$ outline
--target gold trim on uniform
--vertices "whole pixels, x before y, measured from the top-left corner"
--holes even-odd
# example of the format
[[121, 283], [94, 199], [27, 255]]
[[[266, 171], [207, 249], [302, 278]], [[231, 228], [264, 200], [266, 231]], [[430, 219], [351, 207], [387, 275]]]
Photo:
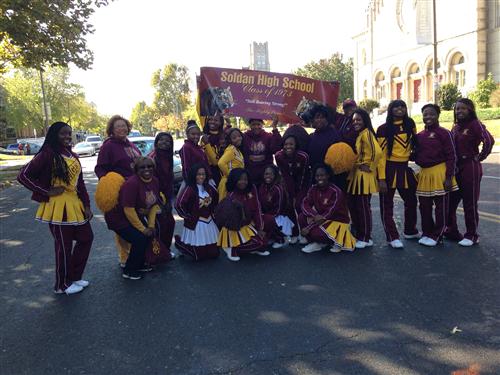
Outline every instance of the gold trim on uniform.
[[[423, 196], [428, 197], [445, 195], [447, 193], [444, 189], [444, 182], [446, 178], [446, 163], [444, 162], [428, 168], [421, 168], [421, 169], [418, 175], [418, 182], [416, 194], [418, 196]], [[458, 190], [458, 186], [455, 178], [453, 175], [452, 180], [452, 191]]]
[[339, 247], [344, 250], [353, 250], [357, 241], [351, 233], [349, 228], [349, 224], [343, 223], [336, 221], [328, 220], [320, 226], [323, 232]]

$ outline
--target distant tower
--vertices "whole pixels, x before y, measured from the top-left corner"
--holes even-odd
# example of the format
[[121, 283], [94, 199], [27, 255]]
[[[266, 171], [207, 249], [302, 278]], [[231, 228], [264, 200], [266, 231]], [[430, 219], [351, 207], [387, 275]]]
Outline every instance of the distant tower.
[[262, 43], [253, 42], [250, 46], [250, 69], [255, 70], [270, 71], [269, 55], [268, 48], [268, 42]]

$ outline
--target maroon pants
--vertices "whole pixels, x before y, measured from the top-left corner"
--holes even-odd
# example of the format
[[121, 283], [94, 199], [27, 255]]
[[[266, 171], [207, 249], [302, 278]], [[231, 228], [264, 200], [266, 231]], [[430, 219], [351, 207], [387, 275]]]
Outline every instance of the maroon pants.
[[258, 235], [253, 236], [250, 240], [243, 244], [232, 248], [232, 256], [238, 256], [255, 251], [259, 251], [263, 249], [266, 245], [263, 238]]
[[167, 248], [170, 248], [172, 242], [175, 226], [175, 220], [171, 212], [163, 212], [156, 217], [156, 225], [159, 232], [159, 238]]
[[[87, 261], [93, 241], [93, 233], [89, 222], [82, 225], [63, 225], [49, 224], [50, 230], [54, 238], [55, 244], [56, 278], [54, 290], [65, 290], [75, 281], [81, 280]], [[76, 242], [73, 248], [73, 241]]]
[[[419, 207], [421, 215], [421, 223], [423, 235], [436, 241], [441, 240], [446, 226], [446, 221], [448, 216], [449, 206], [449, 194], [445, 194], [445, 195], [430, 197], [419, 196]], [[433, 205], [435, 205], [435, 220], [433, 217]]]
[[265, 240], [267, 241], [280, 242], [280, 243], [284, 241], [284, 237], [281, 231], [276, 222], [275, 217], [274, 215], [268, 214], [263, 214], [262, 217], [264, 224], [264, 232], [266, 233], [266, 237]]
[[186, 244], [181, 241], [180, 236], [175, 236], [176, 240], [175, 245], [178, 250], [183, 254], [192, 257], [196, 261], [198, 261], [217, 258], [219, 255], [219, 249], [217, 244], [213, 244], [202, 246], [195, 246]]
[[394, 200], [395, 191], [397, 190], [404, 202], [404, 233], [410, 235], [418, 233], [416, 226], [417, 218], [417, 203], [416, 190], [413, 186], [406, 189], [398, 188], [397, 189], [388, 188], [387, 193], [379, 193], [380, 201], [380, 212], [382, 221], [386, 235], [387, 241], [392, 241], [400, 238], [393, 216]]
[[452, 238], [459, 239], [461, 236], [458, 230], [456, 212], [459, 204], [462, 199], [463, 205], [466, 229], [465, 238], [477, 242], [479, 237], [477, 230], [479, 221], [478, 202], [480, 194], [480, 184], [482, 176], [482, 167], [480, 162], [470, 159], [458, 163], [458, 172], [456, 175], [459, 190], [451, 193], [448, 219], [446, 232], [446, 236]]
[[371, 198], [371, 194], [356, 195], [348, 194], [348, 203], [349, 211], [351, 218], [351, 222], [355, 232], [356, 238], [360, 241], [368, 242], [371, 238], [372, 227]]
[[326, 234], [320, 227], [321, 226], [317, 224], [311, 225], [307, 223], [307, 218], [302, 212], [299, 216], [299, 223], [302, 229], [303, 228], [309, 227], [309, 233], [305, 236], [308, 241], [311, 242], [323, 243], [324, 244], [333, 245], [334, 243]]

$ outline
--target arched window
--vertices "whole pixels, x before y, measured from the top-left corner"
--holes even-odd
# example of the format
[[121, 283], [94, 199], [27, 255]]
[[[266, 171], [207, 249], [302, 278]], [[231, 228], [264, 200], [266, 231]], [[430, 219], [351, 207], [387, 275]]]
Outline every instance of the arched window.
[[449, 69], [450, 73], [450, 82], [454, 83], [460, 88], [464, 87], [466, 83], [465, 59], [463, 53], [457, 52], [450, 58], [450, 65]]
[[378, 72], [375, 77], [375, 85], [376, 99], [380, 101], [381, 99], [386, 97], [385, 88], [385, 76], [383, 72]]

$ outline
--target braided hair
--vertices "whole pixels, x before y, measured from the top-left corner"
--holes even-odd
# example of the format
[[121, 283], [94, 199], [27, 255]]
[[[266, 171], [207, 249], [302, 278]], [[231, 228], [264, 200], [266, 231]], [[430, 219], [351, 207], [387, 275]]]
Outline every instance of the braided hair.
[[60, 151], [61, 147], [59, 140], [59, 133], [63, 127], [69, 127], [71, 130], [71, 126], [64, 122], [55, 122], [50, 126], [48, 130], [43, 144], [39, 151], [40, 152], [45, 149], [50, 149], [53, 153], [53, 164], [54, 168], [51, 169], [52, 178], [58, 178], [65, 182], [64, 183], [68, 184], [70, 183], [68, 166], [62, 155]]
[[400, 106], [403, 106], [406, 110], [406, 112], [403, 118], [403, 129], [411, 143], [412, 150], [416, 150], [417, 142], [415, 135], [416, 123], [408, 116], [406, 103], [402, 100], [397, 99], [390, 102], [388, 107], [386, 120], [387, 130], [386, 138], [387, 140], [388, 156], [392, 155], [393, 146], [394, 142], [394, 138], [397, 132], [398, 128], [394, 123], [394, 117], [392, 113], [393, 108]]

